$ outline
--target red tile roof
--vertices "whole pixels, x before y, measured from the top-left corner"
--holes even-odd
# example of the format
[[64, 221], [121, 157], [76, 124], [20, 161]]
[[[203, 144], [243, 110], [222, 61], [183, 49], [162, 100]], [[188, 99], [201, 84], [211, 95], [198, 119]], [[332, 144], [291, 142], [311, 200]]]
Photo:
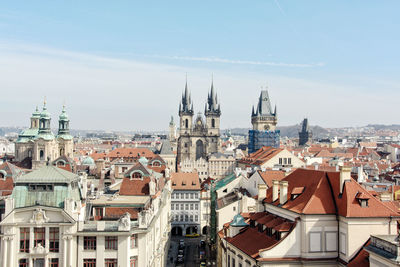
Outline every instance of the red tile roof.
[[283, 151], [283, 149], [270, 147], [264, 146], [255, 152], [250, 154], [249, 156], [242, 159], [239, 162], [244, 164], [261, 165], [271, 159], [282, 151]]
[[135, 158], [146, 157], [147, 159], [151, 159], [155, 157], [155, 155], [150, 149], [146, 148], [116, 148], [108, 153], [107, 155], [110, 159], [121, 158]]
[[120, 195], [149, 195], [149, 189], [150, 177], [144, 177], [142, 181], [142, 179], [136, 179], [124, 178], [121, 185], [120, 190]]
[[123, 215], [128, 212], [130, 215], [131, 219], [137, 219], [138, 217], [138, 213], [139, 213], [138, 209], [134, 208], [126, 207], [106, 207], [105, 210], [105, 218], [119, 218]]
[[[352, 179], [344, 183], [343, 195], [339, 196], [340, 190], [339, 186], [340, 172], [327, 172], [302, 169], [298, 169], [282, 180], [288, 181], [288, 193], [297, 187], [304, 187], [304, 192], [294, 199], [288, 197], [288, 201], [280, 207], [301, 214], [337, 214], [346, 217], [386, 217], [395, 216], [400, 217], [400, 214], [393, 210], [391, 206], [387, 205], [374, 197], [365, 189]], [[370, 197], [367, 207], [361, 207], [356, 197], [360, 192], [363, 197]], [[279, 199], [272, 203], [272, 188], [267, 189], [267, 195], [264, 201], [273, 205], [279, 205]]]
[[285, 176], [285, 172], [281, 171], [270, 170], [262, 171], [259, 170], [258, 172], [261, 177], [267, 186], [270, 187], [272, 186], [272, 180], [282, 180]]
[[171, 176], [172, 188], [175, 190], [200, 190], [200, 183], [199, 176], [197, 172], [186, 173], [180, 172], [176, 172], [178, 173], [172, 173]]

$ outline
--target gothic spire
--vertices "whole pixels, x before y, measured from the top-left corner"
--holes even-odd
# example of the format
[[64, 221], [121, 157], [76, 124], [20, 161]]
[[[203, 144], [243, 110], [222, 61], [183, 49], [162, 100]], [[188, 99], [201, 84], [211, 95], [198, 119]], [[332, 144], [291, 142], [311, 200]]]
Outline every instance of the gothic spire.
[[188, 88], [187, 82], [187, 78], [186, 77], [185, 87], [184, 91], [182, 95], [182, 99], [180, 104], [179, 105], [179, 114], [184, 113], [191, 115], [193, 115], [193, 104], [191, 99], [191, 95]]
[[209, 114], [211, 114], [220, 115], [221, 111], [220, 110], [220, 104], [219, 106], [217, 95], [214, 88], [213, 81], [213, 77], [212, 79], [210, 93], [209, 91], [208, 96], [206, 104], [206, 115]]

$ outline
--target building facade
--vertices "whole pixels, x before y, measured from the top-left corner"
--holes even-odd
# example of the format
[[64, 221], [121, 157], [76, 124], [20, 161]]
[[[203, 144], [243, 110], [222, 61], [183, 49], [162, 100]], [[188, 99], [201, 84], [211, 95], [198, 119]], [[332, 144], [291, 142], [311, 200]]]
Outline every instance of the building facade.
[[201, 208], [200, 181], [197, 173], [172, 173], [171, 175], [172, 187], [173, 191], [171, 199], [171, 211], [172, 217], [171, 226], [173, 235], [178, 235], [195, 234], [200, 233], [201, 229], [200, 219], [201, 221]]
[[267, 90], [262, 90], [260, 95], [256, 109], [252, 109], [251, 121], [253, 128], [252, 130], [249, 130], [248, 151], [250, 153], [252, 153], [264, 146], [270, 146], [278, 148], [280, 144], [280, 131], [276, 130], [277, 120], [278, 120], [277, 113], [277, 106], [273, 112], [272, 108]]

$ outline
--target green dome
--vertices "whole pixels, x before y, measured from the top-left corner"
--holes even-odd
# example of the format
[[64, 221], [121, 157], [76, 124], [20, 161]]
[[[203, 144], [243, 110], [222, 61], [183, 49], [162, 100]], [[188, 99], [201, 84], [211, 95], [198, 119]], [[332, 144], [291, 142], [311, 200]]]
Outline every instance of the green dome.
[[234, 216], [233, 220], [230, 224], [231, 226], [238, 227], [244, 227], [249, 225], [245, 222], [245, 221], [242, 215], [238, 214]]
[[40, 114], [41, 114], [39, 111], [37, 106], [36, 105], [36, 109], [32, 114], [32, 118], [40, 118]]
[[68, 121], [69, 119], [69, 118], [65, 110], [65, 106], [63, 106], [63, 108], [62, 112], [59, 117], [59, 120]]
[[46, 107], [46, 103], [44, 103], [43, 109], [41, 113], [40, 114], [40, 118], [50, 119], [50, 113], [48, 112]]
[[95, 165], [95, 163], [93, 159], [94, 158], [92, 158], [90, 156], [86, 157], [82, 162], [82, 165]]
[[147, 166], [148, 165], [148, 161], [147, 158], [146, 158], [142, 156], [138, 161], [139, 161], [139, 164], [140, 162], [143, 166]]

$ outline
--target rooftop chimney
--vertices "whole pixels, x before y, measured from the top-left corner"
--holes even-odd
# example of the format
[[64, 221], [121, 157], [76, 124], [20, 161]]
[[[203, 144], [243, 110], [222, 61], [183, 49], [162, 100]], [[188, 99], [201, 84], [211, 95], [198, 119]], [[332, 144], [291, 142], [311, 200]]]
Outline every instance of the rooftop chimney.
[[272, 202], [274, 202], [278, 199], [279, 195], [279, 181], [277, 180], [272, 180]]
[[344, 185], [345, 181], [350, 181], [351, 179], [351, 167], [340, 166], [340, 194], [344, 193], [343, 192]]
[[280, 205], [282, 205], [286, 203], [287, 202], [288, 186], [288, 182], [286, 181], [280, 181]]
[[261, 201], [265, 199], [266, 198], [266, 194], [267, 186], [266, 184], [258, 184], [258, 200]]

